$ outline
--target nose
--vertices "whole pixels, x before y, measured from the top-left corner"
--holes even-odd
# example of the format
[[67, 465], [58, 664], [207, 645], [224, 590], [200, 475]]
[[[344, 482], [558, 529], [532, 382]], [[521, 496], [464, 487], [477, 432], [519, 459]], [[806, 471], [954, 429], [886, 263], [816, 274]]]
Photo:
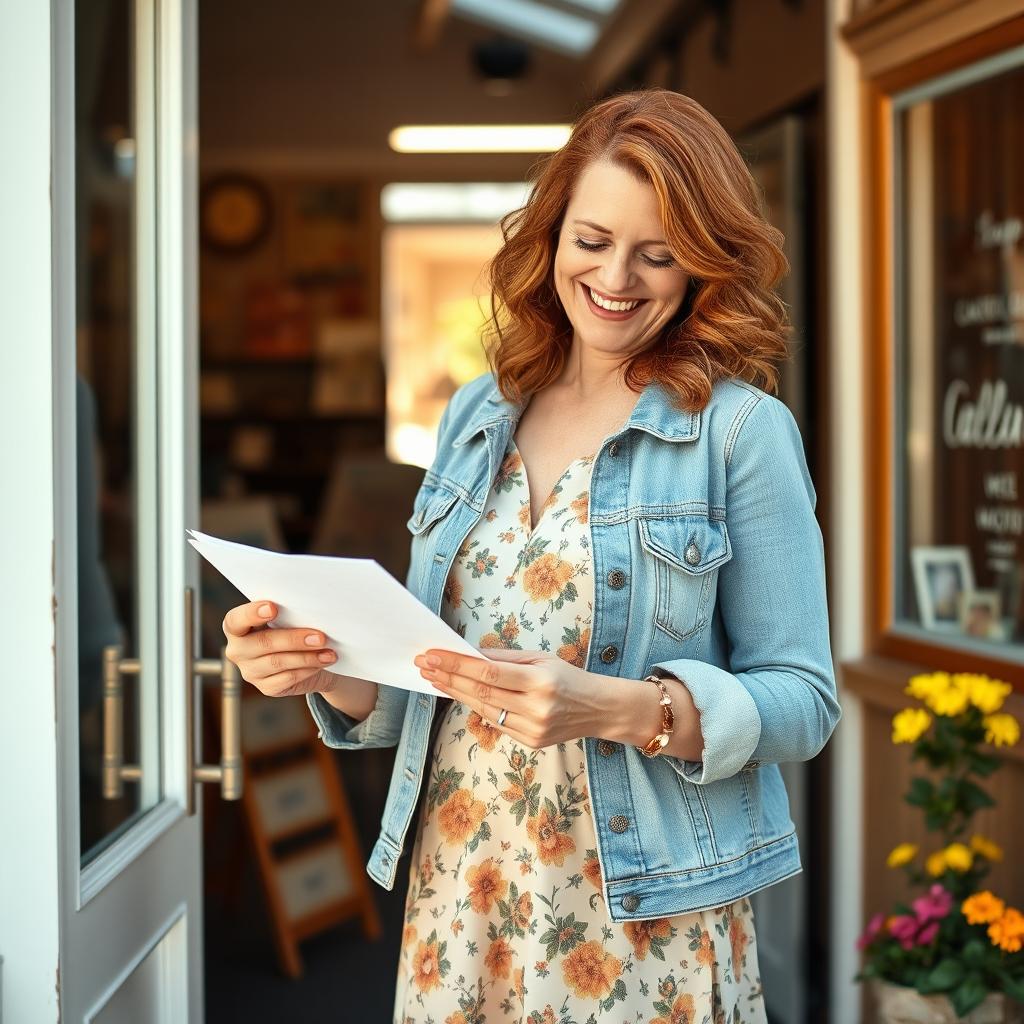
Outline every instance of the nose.
[[628, 295], [631, 279], [628, 254], [625, 250], [618, 250], [609, 255], [601, 268], [599, 278], [602, 289], [611, 295]]

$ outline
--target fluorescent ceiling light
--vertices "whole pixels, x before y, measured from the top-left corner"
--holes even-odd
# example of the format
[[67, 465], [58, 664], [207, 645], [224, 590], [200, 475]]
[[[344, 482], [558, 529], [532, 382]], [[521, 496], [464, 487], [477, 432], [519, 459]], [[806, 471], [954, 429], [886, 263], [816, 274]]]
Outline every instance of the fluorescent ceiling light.
[[534, 0], [475, 0], [451, 0], [451, 11], [468, 19], [492, 27], [503, 29], [521, 37], [552, 48], [572, 56], [583, 56], [591, 50], [600, 32], [600, 25], [583, 14], [578, 15]]
[[472, 222], [493, 224], [510, 211], [521, 207], [526, 203], [533, 186], [527, 182], [497, 183], [406, 183], [396, 182], [385, 185], [381, 191], [381, 213], [384, 220], [391, 223]]
[[389, 144], [396, 152], [470, 153], [493, 152], [549, 152], [561, 148], [569, 138], [570, 124], [536, 124], [532, 125], [414, 125], [397, 127], [389, 133]]

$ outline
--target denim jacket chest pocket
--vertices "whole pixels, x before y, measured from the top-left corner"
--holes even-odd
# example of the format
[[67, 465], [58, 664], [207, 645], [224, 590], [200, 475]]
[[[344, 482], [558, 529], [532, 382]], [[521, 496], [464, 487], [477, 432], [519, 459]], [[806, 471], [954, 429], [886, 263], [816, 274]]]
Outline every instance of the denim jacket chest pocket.
[[703, 626], [709, 613], [709, 600], [719, 567], [733, 556], [726, 523], [703, 514], [686, 513], [666, 516], [644, 516], [637, 519], [640, 543], [647, 557], [647, 578], [655, 592], [654, 621], [659, 628], [678, 641], [685, 640]]
[[422, 579], [412, 580], [413, 570], [418, 566], [422, 575], [428, 563], [424, 556], [425, 550], [424, 546], [432, 539], [432, 533], [441, 528], [443, 521], [458, 500], [458, 494], [436, 481], [428, 475], [425, 479], [415, 497], [412, 512], [406, 524], [411, 536], [410, 563], [408, 585], [415, 584], [414, 593], [422, 593]]

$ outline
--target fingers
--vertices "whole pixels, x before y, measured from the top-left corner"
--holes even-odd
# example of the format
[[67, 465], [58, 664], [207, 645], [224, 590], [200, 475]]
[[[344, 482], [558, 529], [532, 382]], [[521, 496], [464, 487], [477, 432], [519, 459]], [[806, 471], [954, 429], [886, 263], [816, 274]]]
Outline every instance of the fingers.
[[[414, 663], [422, 668], [434, 669], [440, 673], [442, 680], [448, 675], [464, 677], [489, 687], [505, 690], [526, 691], [532, 687], [527, 662], [518, 663], [506, 661], [499, 664], [486, 658], [477, 658], [443, 650], [430, 649], [415, 658]], [[438, 658], [438, 664], [433, 665], [428, 662], [431, 656]]]
[[257, 626], [265, 625], [276, 613], [276, 608], [271, 602], [261, 601], [254, 601], [230, 609], [223, 619], [222, 627], [225, 637], [229, 639], [233, 636], [244, 636]]

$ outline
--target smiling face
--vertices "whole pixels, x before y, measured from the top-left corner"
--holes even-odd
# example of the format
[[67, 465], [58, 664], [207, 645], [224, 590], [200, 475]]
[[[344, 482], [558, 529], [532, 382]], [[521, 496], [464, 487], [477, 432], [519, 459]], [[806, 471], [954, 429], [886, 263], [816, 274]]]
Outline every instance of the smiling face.
[[555, 291], [574, 329], [573, 346], [581, 344], [606, 355], [625, 356], [648, 347], [680, 307], [690, 278], [673, 259], [666, 243], [655, 190], [618, 165], [601, 159], [588, 165], [580, 175], [562, 221], [554, 265]]

